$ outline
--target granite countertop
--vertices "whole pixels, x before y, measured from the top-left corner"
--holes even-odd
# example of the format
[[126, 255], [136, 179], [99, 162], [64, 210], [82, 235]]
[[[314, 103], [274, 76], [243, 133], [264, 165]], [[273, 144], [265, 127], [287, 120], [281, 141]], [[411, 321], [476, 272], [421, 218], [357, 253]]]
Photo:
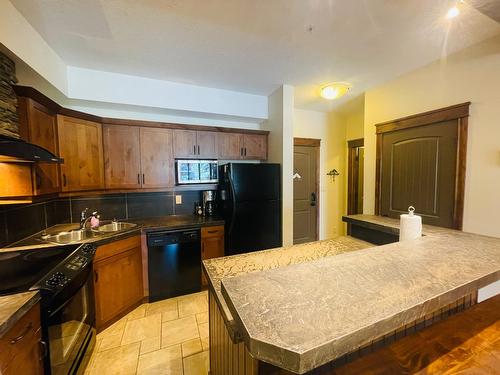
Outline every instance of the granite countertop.
[[226, 278], [244, 274], [283, 267], [294, 264], [307, 262], [324, 257], [331, 256], [351, 251], [358, 250], [369, 247], [374, 245], [367, 242], [350, 237], [344, 236], [335, 239], [297, 245], [230, 256], [205, 260], [203, 264], [210, 286], [215, 293], [217, 302], [229, 333], [233, 341], [237, 342], [242, 338], [238, 336], [238, 330], [232, 315], [221, 293], [221, 280]]
[[[113, 233], [103, 234], [81, 241], [81, 243], [94, 243], [99, 245], [114, 241], [134, 235], [138, 233], [164, 229], [183, 229], [207, 226], [213, 226], [224, 225], [224, 220], [217, 217], [206, 217], [194, 215], [168, 215], [170, 216], [135, 219], [120, 220], [120, 221], [137, 224], [137, 226], [128, 230]], [[59, 224], [2, 248], [0, 248], [0, 252], [19, 250], [32, 250], [40, 247], [40, 249], [66, 245], [62, 244], [51, 243], [41, 240], [42, 235], [47, 234], [78, 229], [79, 223], [73, 223], [71, 224]]]
[[0, 338], [19, 321], [20, 318], [34, 305], [40, 300], [40, 296], [38, 292], [26, 292], [5, 296], [0, 296]]
[[[427, 236], [414, 240], [379, 246], [287, 266], [222, 279], [222, 294], [236, 325], [236, 329], [243, 338], [251, 355], [255, 358], [272, 364], [295, 373], [304, 373], [329, 362], [457, 300], [462, 297], [500, 279], [500, 239], [440, 228], [427, 227], [424, 232]], [[367, 222], [377, 225], [394, 227], [398, 221], [384, 218], [379, 219], [368, 216]], [[362, 222], [364, 218], [358, 215], [354, 219]]]

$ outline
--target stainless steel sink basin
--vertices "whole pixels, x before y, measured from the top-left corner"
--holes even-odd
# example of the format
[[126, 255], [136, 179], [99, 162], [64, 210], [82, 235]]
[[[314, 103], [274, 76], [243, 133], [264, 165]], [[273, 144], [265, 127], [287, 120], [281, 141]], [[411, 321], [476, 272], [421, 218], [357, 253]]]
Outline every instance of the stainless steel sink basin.
[[137, 224], [130, 223], [124, 222], [111, 222], [111, 223], [100, 226], [97, 228], [93, 229], [94, 232], [101, 233], [106, 233], [123, 231], [131, 229], [137, 226]]
[[87, 229], [77, 230], [65, 231], [54, 234], [50, 234], [42, 236], [41, 239], [44, 241], [60, 244], [69, 244], [78, 242], [83, 241], [96, 236], [96, 233]]

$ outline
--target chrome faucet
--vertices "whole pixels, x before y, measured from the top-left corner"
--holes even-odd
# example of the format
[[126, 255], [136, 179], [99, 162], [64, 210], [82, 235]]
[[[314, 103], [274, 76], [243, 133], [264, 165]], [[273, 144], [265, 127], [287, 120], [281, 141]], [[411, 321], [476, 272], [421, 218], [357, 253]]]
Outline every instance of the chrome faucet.
[[80, 223], [80, 229], [85, 229], [86, 226], [89, 220], [91, 220], [92, 216], [93, 217], [99, 218], [98, 213], [97, 211], [92, 212], [92, 214], [88, 216], [87, 217], [88, 208], [86, 208], [81, 212]]

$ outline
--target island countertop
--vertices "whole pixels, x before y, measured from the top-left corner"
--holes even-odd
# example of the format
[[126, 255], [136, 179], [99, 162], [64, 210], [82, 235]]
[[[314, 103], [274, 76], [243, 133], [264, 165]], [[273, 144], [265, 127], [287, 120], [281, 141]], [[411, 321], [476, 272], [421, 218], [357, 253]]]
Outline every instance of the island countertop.
[[[425, 236], [415, 240], [375, 247], [279, 268], [222, 279], [222, 294], [250, 353], [254, 358], [296, 373], [304, 373], [331, 361], [453, 302], [478, 289], [500, 279], [500, 239], [439, 228], [428, 227], [424, 229]], [[397, 220], [378, 220], [368, 216], [368, 221], [375, 225], [396, 226]], [[364, 220], [358, 215], [357, 220]]]

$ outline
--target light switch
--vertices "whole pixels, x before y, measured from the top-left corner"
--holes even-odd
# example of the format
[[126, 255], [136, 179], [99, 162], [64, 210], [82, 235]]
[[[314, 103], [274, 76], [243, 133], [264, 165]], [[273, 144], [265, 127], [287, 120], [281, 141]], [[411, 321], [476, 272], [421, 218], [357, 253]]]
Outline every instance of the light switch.
[[182, 204], [182, 195], [175, 195], [175, 203], [178, 205]]

